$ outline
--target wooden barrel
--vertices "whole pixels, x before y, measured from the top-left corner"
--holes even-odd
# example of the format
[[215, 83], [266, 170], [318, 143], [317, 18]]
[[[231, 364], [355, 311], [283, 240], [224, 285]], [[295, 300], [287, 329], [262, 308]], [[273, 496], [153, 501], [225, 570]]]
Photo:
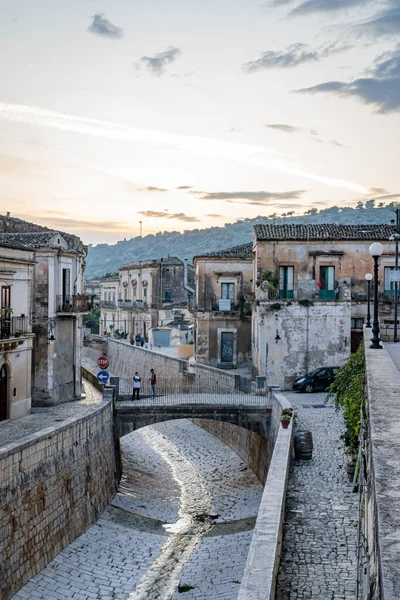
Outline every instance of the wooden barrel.
[[295, 435], [294, 440], [294, 444], [295, 458], [299, 460], [312, 460], [313, 444], [312, 433], [308, 431], [298, 431]]

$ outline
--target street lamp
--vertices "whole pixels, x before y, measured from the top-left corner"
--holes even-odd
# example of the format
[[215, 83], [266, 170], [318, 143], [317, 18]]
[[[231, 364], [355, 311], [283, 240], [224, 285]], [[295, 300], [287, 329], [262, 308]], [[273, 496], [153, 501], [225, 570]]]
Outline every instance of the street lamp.
[[[399, 257], [399, 240], [400, 234], [398, 231], [389, 237], [389, 241], [395, 241], [395, 264], [396, 278], [394, 282], [395, 285], [394, 290], [394, 343], [398, 342], [397, 324], [398, 304], [398, 282], [397, 277]], [[397, 208], [396, 213], [397, 219], [397, 231], [399, 228], [399, 212]]]
[[379, 258], [383, 252], [383, 247], [381, 243], [375, 242], [369, 247], [369, 251], [374, 260], [374, 310], [372, 331], [372, 335], [370, 348], [375, 349], [382, 349], [380, 342], [379, 334], [380, 330], [379, 326], [378, 305], [378, 264]]
[[372, 274], [368, 273], [365, 275], [365, 279], [367, 282], [367, 319], [366, 326], [367, 328], [371, 328], [371, 324], [370, 303], [370, 295], [371, 281], [373, 277]]

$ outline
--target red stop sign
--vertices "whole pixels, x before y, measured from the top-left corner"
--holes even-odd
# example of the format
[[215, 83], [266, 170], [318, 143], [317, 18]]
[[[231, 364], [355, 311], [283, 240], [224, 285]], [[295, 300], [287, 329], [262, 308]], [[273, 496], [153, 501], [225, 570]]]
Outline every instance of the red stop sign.
[[103, 369], [107, 368], [109, 364], [108, 360], [106, 356], [102, 356], [97, 359], [97, 363], [100, 368]]

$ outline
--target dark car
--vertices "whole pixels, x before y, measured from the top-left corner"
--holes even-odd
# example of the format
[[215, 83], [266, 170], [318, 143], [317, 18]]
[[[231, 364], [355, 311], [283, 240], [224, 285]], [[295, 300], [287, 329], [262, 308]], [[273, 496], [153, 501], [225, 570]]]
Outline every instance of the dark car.
[[296, 379], [293, 385], [292, 390], [310, 393], [320, 391], [325, 391], [331, 384], [334, 380], [339, 369], [339, 367], [323, 367]]

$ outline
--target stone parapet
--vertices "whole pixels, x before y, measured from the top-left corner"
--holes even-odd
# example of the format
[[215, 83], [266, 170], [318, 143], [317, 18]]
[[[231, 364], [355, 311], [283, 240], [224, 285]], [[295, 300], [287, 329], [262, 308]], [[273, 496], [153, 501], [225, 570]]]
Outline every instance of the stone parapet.
[[367, 384], [367, 420], [366, 461], [367, 483], [365, 505], [365, 535], [368, 541], [368, 571], [369, 581], [363, 583], [368, 586], [370, 600], [398, 600], [400, 596], [400, 548], [399, 544], [400, 528], [400, 502], [399, 495], [400, 473], [400, 404], [399, 400], [400, 374], [385, 348], [378, 350], [369, 348], [370, 333], [364, 332]]
[[49, 427], [18, 442], [2, 447], [0, 452], [0, 600], [7, 600], [59, 553], [64, 548], [96, 521], [101, 512], [106, 508], [115, 492], [115, 463], [112, 403], [109, 399], [96, 407], [89, 415], [69, 418], [62, 425]]
[[292, 407], [284, 395], [276, 392], [271, 394], [272, 410], [270, 435], [274, 444], [273, 451], [261, 503], [239, 592], [238, 600], [274, 600], [281, 551], [282, 535], [285, 512], [285, 504], [293, 438], [293, 418], [290, 423], [288, 429], [282, 429], [280, 422], [281, 410]]

